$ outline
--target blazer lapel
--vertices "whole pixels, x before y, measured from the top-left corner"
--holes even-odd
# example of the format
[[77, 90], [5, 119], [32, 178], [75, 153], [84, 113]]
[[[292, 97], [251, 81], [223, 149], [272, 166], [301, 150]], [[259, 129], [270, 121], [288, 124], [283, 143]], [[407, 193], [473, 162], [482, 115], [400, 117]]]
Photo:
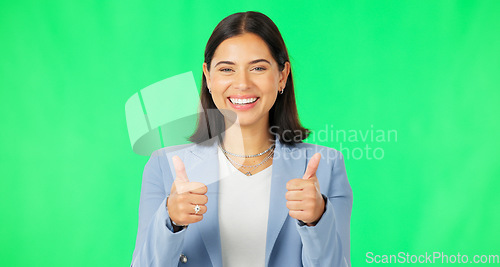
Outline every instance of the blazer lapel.
[[285, 195], [287, 191], [286, 184], [289, 180], [302, 177], [305, 171], [306, 165], [306, 159], [305, 150], [301, 150], [296, 148], [285, 146], [277, 138], [276, 142], [275, 153], [273, 159], [273, 165], [271, 187], [267, 234], [265, 262], [265, 266], [268, 266], [271, 253], [280, 231], [288, 215], [288, 209], [286, 206], [286, 200]]

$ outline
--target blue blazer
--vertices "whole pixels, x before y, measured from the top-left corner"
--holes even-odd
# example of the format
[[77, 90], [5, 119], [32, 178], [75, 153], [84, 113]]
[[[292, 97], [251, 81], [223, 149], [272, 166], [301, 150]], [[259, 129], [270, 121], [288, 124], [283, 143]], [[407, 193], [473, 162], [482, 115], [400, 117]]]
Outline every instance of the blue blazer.
[[[347, 178], [343, 156], [339, 151], [328, 147], [304, 143], [288, 146], [276, 140], [273, 164], [265, 259], [265, 266], [285, 266], [289, 267], [300, 266], [350, 266], [350, 221], [352, 205], [352, 192]], [[132, 260], [133, 267], [155, 266], [222, 266], [221, 245], [218, 217], [219, 168], [216, 137], [201, 144], [191, 144], [168, 147], [154, 151], [144, 169], [139, 208], [139, 222], [135, 248]], [[207, 210], [202, 221], [190, 225], [181, 231], [173, 233], [166, 207], [166, 198], [170, 193], [175, 176], [172, 160], [173, 155], [178, 155], [184, 162], [189, 181], [205, 183], [208, 188], [208, 196]], [[309, 160], [317, 152], [323, 154], [316, 173], [320, 184], [321, 193], [327, 197], [326, 210], [317, 224], [311, 227], [299, 224], [299, 221], [289, 216], [285, 197], [287, 181], [296, 178], [302, 178]]]

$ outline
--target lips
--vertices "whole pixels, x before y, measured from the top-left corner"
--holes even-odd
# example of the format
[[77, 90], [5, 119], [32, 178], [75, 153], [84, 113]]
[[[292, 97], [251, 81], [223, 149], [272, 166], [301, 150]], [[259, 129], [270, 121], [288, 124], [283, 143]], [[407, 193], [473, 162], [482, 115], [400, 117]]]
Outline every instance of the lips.
[[228, 96], [228, 101], [233, 108], [239, 110], [247, 110], [253, 108], [256, 104], [260, 98], [256, 96], [252, 95], [241, 96], [239, 95]]
[[249, 104], [254, 103], [258, 99], [257, 97], [245, 98], [234, 98], [230, 97], [229, 100], [234, 104], [241, 104], [239, 105], [245, 104]]

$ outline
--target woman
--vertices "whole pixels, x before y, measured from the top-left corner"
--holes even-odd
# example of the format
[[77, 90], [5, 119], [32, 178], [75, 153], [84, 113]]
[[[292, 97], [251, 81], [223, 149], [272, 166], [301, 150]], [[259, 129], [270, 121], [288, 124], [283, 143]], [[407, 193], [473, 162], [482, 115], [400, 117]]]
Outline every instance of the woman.
[[192, 144], [164, 148], [154, 152], [144, 169], [139, 212], [139, 227], [132, 263], [134, 267], [145, 266], [350, 266], [350, 253], [349, 228], [352, 203], [352, 192], [347, 179], [342, 153], [327, 147], [303, 143], [309, 131], [301, 126], [298, 119], [290, 64], [287, 50], [277, 27], [266, 15], [256, 12], [246, 12], [229, 15], [217, 25], [206, 46], [201, 97], [203, 110], [198, 119], [198, 128], [191, 138]]

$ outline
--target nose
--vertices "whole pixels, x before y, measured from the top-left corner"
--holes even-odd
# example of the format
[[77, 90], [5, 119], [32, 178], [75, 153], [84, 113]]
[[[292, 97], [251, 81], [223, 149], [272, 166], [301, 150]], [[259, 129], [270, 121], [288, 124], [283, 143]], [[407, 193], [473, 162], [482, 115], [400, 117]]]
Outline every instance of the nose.
[[249, 88], [251, 82], [250, 79], [249, 74], [244, 71], [240, 71], [236, 73], [234, 83], [234, 87], [237, 89], [241, 90], [245, 90]]

